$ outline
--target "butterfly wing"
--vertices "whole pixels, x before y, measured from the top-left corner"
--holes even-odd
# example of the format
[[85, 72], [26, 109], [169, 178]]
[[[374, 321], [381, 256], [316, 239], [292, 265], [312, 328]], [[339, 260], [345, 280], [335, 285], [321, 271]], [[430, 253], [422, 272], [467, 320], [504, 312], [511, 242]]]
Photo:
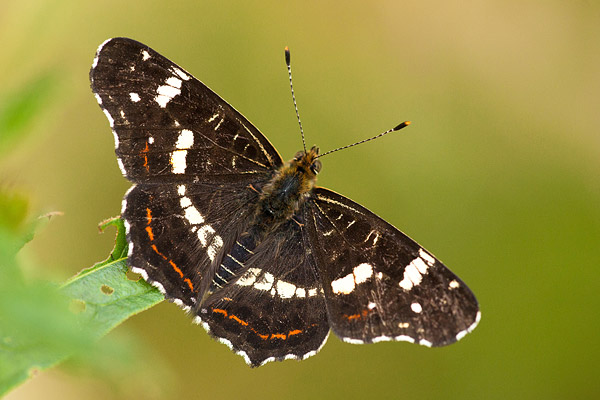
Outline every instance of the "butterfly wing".
[[122, 216], [126, 223], [129, 246], [128, 262], [134, 271], [143, 275], [145, 279], [159, 288], [166, 297], [187, 309], [194, 308], [198, 299], [212, 277], [211, 265], [217, 262], [222, 249], [227, 249], [231, 244], [231, 238], [236, 238], [245, 227], [249, 217], [249, 203], [257, 200], [258, 194], [244, 186], [227, 184], [216, 185], [212, 184], [175, 185], [141, 184], [132, 187], [128, 192], [123, 203]]
[[90, 72], [90, 77], [92, 89], [113, 130], [119, 164], [124, 175], [130, 180], [137, 183], [195, 182], [252, 182], [268, 179], [273, 170], [282, 164], [281, 157], [265, 137], [244, 117], [215, 93], [180, 67], [143, 44], [127, 38], [114, 38], [107, 41], [99, 47]]
[[363, 207], [339, 194], [323, 188], [316, 188], [305, 210], [307, 229], [325, 295], [331, 328], [343, 340], [353, 343], [368, 343], [389, 340], [403, 340], [430, 346], [442, 346], [455, 342], [474, 329], [480, 317], [477, 300], [467, 286], [437, 259], [415, 242], [397, 229]]
[[295, 221], [289, 221], [276, 231], [271, 237], [256, 248], [253, 256], [247, 262], [247, 272], [236, 281], [229, 284], [218, 291], [202, 305], [197, 322], [202, 322], [208, 331], [243, 357], [250, 366], [259, 366], [269, 361], [288, 359], [304, 359], [317, 353], [326, 340], [330, 329], [321, 285], [316, 272], [314, 259], [306, 242], [307, 235], [302, 232], [303, 228]]
[[202, 83], [178, 66], [145, 45], [127, 38], [108, 39], [99, 47], [90, 72], [91, 87], [113, 130], [118, 161], [123, 175], [136, 184], [128, 192], [123, 201], [122, 216], [126, 223], [130, 266], [165, 293], [166, 297], [187, 308], [194, 306], [202, 278], [210, 274], [208, 268], [231, 237], [235, 238], [247, 222], [249, 205], [256, 201], [258, 191], [271, 177], [274, 170], [282, 164], [281, 157], [265, 137], [237, 111]]

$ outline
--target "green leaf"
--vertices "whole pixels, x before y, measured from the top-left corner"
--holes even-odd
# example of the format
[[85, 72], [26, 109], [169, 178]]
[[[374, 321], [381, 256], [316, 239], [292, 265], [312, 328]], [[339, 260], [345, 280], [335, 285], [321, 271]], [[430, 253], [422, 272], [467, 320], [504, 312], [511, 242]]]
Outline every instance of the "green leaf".
[[113, 224], [118, 227], [117, 239], [113, 251], [107, 260], [83, 271], [65, 284], [62, 288], [62, 292], [75, 301], [79, 301], [84, 310], [80, 313], [80, 322], [93, 331], [95, 336], [100, 337], [128, 318], [164, 300], [164, 296], [155, 288], [141, 279], [133, 280], [129, 279], [127, 275], [128, 268], [126, 262], [127, 244], [125, 238], [125, 230], [123, 222], [119, 217], [106, 222], [101, 225], [101, 230]]
[[[117, 237], [114, 249], [108, 258], [72, 278], [61, 287], [42, 282], [25, 283], [19, 279], [12, 281], [1, 279], [0, 284], [0, 396], [26, 380], [37, 371], [51, 367], [71, 356], [76, 356], [92, 349], [95, 341], [128, 318], [162, 301], [164, 297], [159, 291], [141, 279], [133, 280], [128, 278], [126, 262], [127, 246], [123, 222], [118, 217], [102, 224], [101, 229], [114, 224], [117, 228]], [[15, 263], [14, 246], [2, 246], [2, 230], [0, 230], [0, 270], [6, 269], [8, 263]]]

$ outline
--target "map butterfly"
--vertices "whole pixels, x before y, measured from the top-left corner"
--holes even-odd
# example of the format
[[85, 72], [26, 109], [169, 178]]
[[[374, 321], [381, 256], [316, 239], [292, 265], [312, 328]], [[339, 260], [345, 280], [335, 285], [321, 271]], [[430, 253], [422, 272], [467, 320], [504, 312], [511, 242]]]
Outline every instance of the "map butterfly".
[[444, 346], [459, 340], [475, 328], [480, 318], [478, 303], [469, 288], [434, 256], [390, 224], [344, 196], [314, 184], [321, 167], [318, 147], [302, 151], [285, 163], [270, 142], [239, 112], [183, 69], [145, 45], [127, 38], [112, 38], [100, 45], [90, 72], [91, 87], [113, 130], [118, 164], [124, 176], [133, 183], [123, 199], [122, 210], [129, 246], [128, 262], [131, 269], [160, 290], [166, 298], [182, 307], [213, 336], [227, 345], [253, 367], [286, 359], [304, 359], [319, 352], [331, 331], [348, 343], [372, 343], [391, 340], [406, 341], [428, 346]]

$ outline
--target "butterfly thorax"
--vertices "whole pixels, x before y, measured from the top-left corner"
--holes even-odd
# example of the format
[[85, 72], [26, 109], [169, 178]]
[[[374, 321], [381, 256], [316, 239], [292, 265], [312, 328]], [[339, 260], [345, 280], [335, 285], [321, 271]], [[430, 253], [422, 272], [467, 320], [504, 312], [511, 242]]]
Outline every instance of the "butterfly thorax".
[[313, 147], [308, 152], [301, 151], [293, 158], [276, 171], [271, 181], [264, 187], [256, 208], [253, 223], [259, 233], [266, 234], [274, 230], [279, 226], [293, 217], [309, 196], [315, 184], [317, 175], [322, 167], [318, 158], [318, 147]]

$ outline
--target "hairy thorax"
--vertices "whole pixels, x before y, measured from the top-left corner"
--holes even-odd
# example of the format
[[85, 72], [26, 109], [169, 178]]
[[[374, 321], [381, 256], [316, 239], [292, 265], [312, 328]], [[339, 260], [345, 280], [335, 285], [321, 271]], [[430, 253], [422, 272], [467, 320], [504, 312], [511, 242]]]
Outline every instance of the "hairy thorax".
[[256, 207], [253, 224], [259, 233], [264, 234], [274, 230], [280, 225], [293, 217], [307, 198], [315, 184], [317, 175], [322, 167], [318, 158], [318, 148], [314, 147], [306, 152], [302, 151], [297, 153], [296, 156], [277, 170], [272, 180], [264, 187]]

